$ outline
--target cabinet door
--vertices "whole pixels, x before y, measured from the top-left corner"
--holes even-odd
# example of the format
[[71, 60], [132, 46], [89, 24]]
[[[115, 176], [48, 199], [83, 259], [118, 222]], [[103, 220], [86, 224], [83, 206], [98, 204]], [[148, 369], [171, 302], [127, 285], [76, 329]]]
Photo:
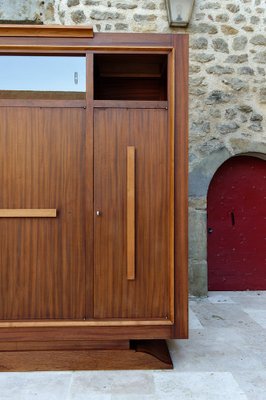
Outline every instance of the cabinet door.
[[84, 191], [83, 187], [85, 178], [84, 158], [85, 140], [85, 110], [72, 108], [8, 108], [0, 107], [0, 210], [26, 209], [30, 213], [32, 209], [58, 209], [56, 218], [37, 217], [0, 218], [0, 319], [58, 319], [62, 318], [81, 319], [85, 316], [84, 300], [85, 296], [85, 238]]
[[[95, 235], [94, 298], [94, 318], [169, 318], [170, 276], [170, 241], [171, 224], [170, 217], [171, 204], [170, 191], [170, 143], [168, 131], [167, 110], [159, 109], [97, 109], [95, 113], [94, 130], [94, 138], [95, 226]], [[135, 280], [128, 280], [127, 269], [127, 206], [127, 150], [129, 146], [135, 147]]]

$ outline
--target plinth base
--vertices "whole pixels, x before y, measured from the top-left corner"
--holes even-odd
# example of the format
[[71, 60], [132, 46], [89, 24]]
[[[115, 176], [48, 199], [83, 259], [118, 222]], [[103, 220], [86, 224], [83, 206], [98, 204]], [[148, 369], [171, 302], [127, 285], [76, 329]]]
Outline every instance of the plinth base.
[[128, 346], [123, 345], [114, 349], [91, 349], [59, 349], [61, 348], [51, 350], [45, 348], [41, 350], [37, 349], [31, 350], [12, 350], [0, 351], [0, 371], [28, 371], [83, 370], [135, 370], [140, 369], [144, 370], [153, 369], [172, 369], [173, 365], [165, 340], [139, 340], [128, 342]]

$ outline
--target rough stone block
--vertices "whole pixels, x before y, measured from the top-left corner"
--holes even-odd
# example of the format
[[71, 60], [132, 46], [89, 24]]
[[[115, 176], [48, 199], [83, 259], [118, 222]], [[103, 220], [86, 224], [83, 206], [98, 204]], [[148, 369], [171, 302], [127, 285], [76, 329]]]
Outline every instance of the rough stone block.
[[220, 149], [224, 147], [224, 143], [219, 139], [215, 138], [211, 138], [211, 139], [202, 144], [199, 148], [200, 152], [205, 155], [211, 154], [211, 153]]
[[207, 63], [215, 59], [214, 55], [213, 54], [201, 53], [197, 53], [192, 56], [192, 60], [200, 63]]
[[217, 75], [225, 75], [232, 74], [234, 73], [234, 69], [232, 67], [217, 65], [210, 67], [207, 69], [207, 73]]
[[230, 86], [233, 90], [238, 91], [245, 89], [245, 90], [248, 89], [248, 83], [238, 78], [232, 78], [228, 80], [223, 80], [223, 83]]
[[213, 91], [212, 91], [206, 100], [206, 104], [209, 105], [226, 103], [230, 102], [231, 98], [232, 100], [232, 95], [219, 90], [215, 90]]
[[266, 75], [265, 70], [264, 68], [260, 67], [258, 67], [257, 70], [259, 75], [265, 76]]
[[125, 17], [123, 15], [116, 12], [104, 11], [97, 10], [93, 10], [90, 15], [90, 18], [96, 20], [106, 20], [110, 19], [114, 20], [119, 19], [124, 19]]
[[190, 63], [189, 70], [190, 74], [197, 73], [201, 71], [201, 67], [199, 65], [191, 64]]
[[228, 149], [224, 147], [216, 151], [215, 151], [205, 158], [204, 158], [198, 163], [194, 165], [189, 175], [189, 195], [193, 197], [203, 197], [207, 195], [209, 184], [214, 174], [219, 167], [225, 161], [230, 158], [231, 154]]
[[128, 29], [128, 24], [121, 23], [117, 23], [116, 25], [115, 23], [115, 29], [118, 31], [127, 31]]
[[263, 130], [262, 126], [260, 122], [255, 123], [252, 124], [247, 128], [254, 132], [262, 132]]
[[238, 106], [238, 108], [241, 112], [245, 113], [249, 113], [253, 111], [253, 109], [250, 105], [242, 104]]
[[235, 64], [247, 62], [248, 60], [248, 55], [246, 54], [243, 54], [239, 55], [229, 55], [225, 61], [225, 63], [235, 63]]
[[247, 32], [253, 32], [254, 30], [255, 29], [251, 26], [243, 26], [245, 27], [241, 28]]
[[201, 5], [200, 8], [201, 10], [210, 9], [220, 9], [221, 7], [221, 6], [220, 2], [208, 2], [206, 3]]
[[253, 37], [250, 41], [250, 43], [254, 44], [255, 45], [262, 46], [266, 46], [266, 36], [261, 34], [259, 35], [257, 35]]
[[216, 19], [217, 22], [221, 22], [225, 23], [223, 22], [228, 22], [229, 18], [230, 17], [226, 14], [221, 14], [217, 15], [215, 19]]
[[142, 14], [135, 14], [134, 17], [133, 17], [136, 22], [151, 21], [155, 21], [157, 18], [157, 16], [153, 14], [148, 14], [150, 15], [144, 14], [146, 15]]
[[255, 121], [262, 121], [263, 119], [263, 115], [253, 112], [250, 118], [250, 120], [254, 122]]
[[203, 297], [207, 296], [208, 292], [208, 276], [207, 261], [199, 261], [197, 262], [193, 260], [189, 260], [189, 291], [190, 295], [199, 297]]
[[249, 138], [231, 138], [229, 142], [234, 154], [253, 153], [260, 153], [265, 155], [266, 153], [266, 142], [262, 140], [263, 141], [256, 141]]
[[233, 27], [228, 25], [222, 25], [221, 29], [224, 34], [227, 35], [236, 35], [239, 31]]
[[203, 120], [199, 120], [197, 121], [193, 121], [191, 125], [191, 132], [198, 135], [203, 133], [204, 134], [209, 133], [210, 131], [210, 122], [208, 121]]
[[220, 38], [215, 38], [212, 43], [213, 47], [215, 51], [225, 53], [229, 53], [229, 49], [228, 44], [224, 39]]
[[192, 209], [206, 211], [207, 207], [207, 201], [206, 197], [189, 197], [189, 207], [193, 208]]
[[68, 0], [67, 2], [67, 6], [70, 7], [76, 6], [80, 4], [80, 0]]
[[250, 67], [246, 66], [242, 67], [238, 69], [238, 74], [241, 75], [254, 75], [255, 73], [254, 69]]
[[247, 40], [246, 36], [239, 36], [235, 38], [234, 37], [233, 44], [233, 50], [238, 51], [244, 50], [246, 48], [248, 40]]
[[206, 246], [203, 245], [203, 238], [206, 237], [206, 229], [207, 231], [206, 221], [207, 215], [206, 211], [191, 209], [190, 207], [189, 212], [189, 258], [196, 260], [202, 260], [206, 259], [207, 255], [207, 251]]
[[224, 135], [225, 134], [232, 133], [238, 130], [239, 126], [236, 122], [230, 122], [232, 123], [224, 124], [219, 124], [217, 127], [220, 133]]
[[36, 15], [40, 13], [43, 5], [41, 4], [40, 0], [17, 1], [0, 0], [0, 20], [9, 20], [22, 21], [26, 20], [29, 21], [33, 21], [36, 19]]
[[243, 23], [246, 22], [246, 18], [243, 14], [239, 14], [234, 18], [234, 22], [237, 24]]
[[260, 99], [260, 103], [265, 104], [266, 104], [266, 87], [264, 87], [260, 89], [260, 94], [259, 92]]
[[123, 2], [125, 3], [118, 3], [116, 4], [116, 8], [120, 9], [129, 10], [137, 8], [139, 6], [135, 3], [129, 3]]
[[191, 48], [194, 49], [207, 49], [208, 45], [208, 40], [206, 38], [202, 37], [196, 39], [191, 42]]
[[149, 3], [145, 3], [142, 7], [144, 9], [151, 10], [155, 10], [156, 8], [156, 4], [153, 2], [147, 2]]
[[192, 32], [198, 33], [202, 33], [215, 34], [218, 32], [216, 25], [205, 23], [201, 23], [197, 25], [194, 25], [192, 28]]
[[240, 8], [239, 5], [235, 4], [234, 4], [230, 3], [232, 4], [227, 4], [226, 8], [228, 8], [226, 9], [233, 13], [235, 13], [239, 12]]
[[77, 24], [82, 23], [86, 20], [86, 17], [83, 11], [81, 10], [76, 10], [78, 11], [74, 11], [71, 13], [71, 17], [73, 21], [73, 22]]
[[235, 107], [227, 109], [225, 111], [225, 117], [227, 120], [231, 120], [235, 118], [237, 115], [237, 109], [236, 111]]
[[256, 63], [266, 64], [266, 51], [262, 52], [257, 53], [255, 57], [254, 56], [254, 61], [258, 62]]
[[96, 6], [100, 5], [100, 1], [94, 0], [82, 0], [84, 1], [84, 5]]

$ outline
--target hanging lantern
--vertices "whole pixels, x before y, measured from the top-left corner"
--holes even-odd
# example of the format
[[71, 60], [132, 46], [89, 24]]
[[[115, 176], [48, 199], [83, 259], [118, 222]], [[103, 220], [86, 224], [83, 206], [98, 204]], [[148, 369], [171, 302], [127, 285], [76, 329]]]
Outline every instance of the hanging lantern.
[[189, 23], [191, 16], [193, 8], [194, 2], [194, 0], [166, 0], [167, 9], [168, 13], [169, 25], [175, 27], [181, 26], [182, 27], [186, 27]]

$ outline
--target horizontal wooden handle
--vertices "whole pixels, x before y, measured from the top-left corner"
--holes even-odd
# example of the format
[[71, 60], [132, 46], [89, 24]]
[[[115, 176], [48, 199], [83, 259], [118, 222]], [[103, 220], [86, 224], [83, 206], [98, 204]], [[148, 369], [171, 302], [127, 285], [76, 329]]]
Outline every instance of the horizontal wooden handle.
[[48, 217], [48, 218], [57, 216], [57, 210], [55, 209], [0, 209], [0, 217], [4, 218], [9, 217], [7, 218], [22, 217]]

